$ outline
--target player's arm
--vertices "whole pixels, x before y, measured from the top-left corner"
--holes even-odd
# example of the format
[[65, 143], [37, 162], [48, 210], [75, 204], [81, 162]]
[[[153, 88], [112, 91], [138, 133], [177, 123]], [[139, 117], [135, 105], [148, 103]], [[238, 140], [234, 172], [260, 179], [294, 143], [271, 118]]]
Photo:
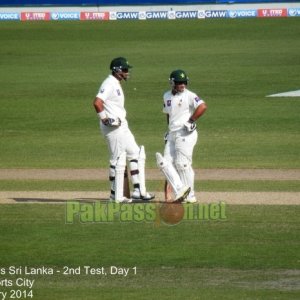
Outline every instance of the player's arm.
[[97, 113], [98, 114], [102, 113], [104, 119], [105, 117], [106, 119], [106, 114], [104, 110], [104, 103], [102, 99], [98, 97], [97, 96], [94, 100], [93, 104], [95, 109]]
[[207, 106], [205, 102], [203, 102], [198, 106], [197, 107], [194, 112], [191, 116], [187, 122], [185, 122], [184, 126], [187, 131], [190, 132], [194, 131], [196, 128], [197, 127], [195, 121], [199, 118], [204, 114], [207, 108]]
[[194, 122], [204, 114], [207, 109], [207, 106], [205, 102], [204, 102], [198, 106], [195, 110], [191, 117], [190, 116], [190, 120]]
[[104, 125], [112, 127], [117, 127], [121, 125], [121, 121], [118, 117], [117, 119], [108, 118], [106, 114], [104, 106], [104, 102], [101, 98], [97, 97], [94, 100], [93, 104], [99, 118]]

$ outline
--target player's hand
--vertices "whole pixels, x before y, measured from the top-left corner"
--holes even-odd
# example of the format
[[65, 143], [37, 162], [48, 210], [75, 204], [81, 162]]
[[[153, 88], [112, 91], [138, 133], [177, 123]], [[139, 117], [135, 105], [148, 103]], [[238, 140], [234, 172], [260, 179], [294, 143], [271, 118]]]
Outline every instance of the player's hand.
[[102, 122], [105, 126], [112, 127], [119, 127], [121, 124], [121, 120], [118, 118], [115, 119], [111, 118], [105, 118], [107, 119], [103, 119]]
[[188, 120], [188, 121], [184, 123], [184, 127], [186, 131], [190, 133], [191, 132], [193, 132], [196, 128], [197, 126], [195, 122], [191, 119]]

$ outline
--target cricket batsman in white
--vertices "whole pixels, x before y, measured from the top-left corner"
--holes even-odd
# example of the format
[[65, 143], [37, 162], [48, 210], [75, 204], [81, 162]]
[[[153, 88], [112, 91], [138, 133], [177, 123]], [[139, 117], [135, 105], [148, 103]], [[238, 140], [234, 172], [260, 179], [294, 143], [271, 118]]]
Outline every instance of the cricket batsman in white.
[[[133, 135], [128, 126], [126, 118], [126, 111], [124, 107], [125, 98], [121, 84], [122, 80], [126, 81], [129, 77], [129, 69], [132, 67], [124, 57], [117, 57], [111, 61], [110, 67], [111, 73], [102, 83], [93, 103], [95, 109], [98, 115], [100, 124], [101, 131], [107, 142], [110, 153], [110, 162], [109, 177], [111, 184], [111, 189], [110, 200], [118, 203], [127, 202], [132, 202], [132, 199], [141, 200], [151, 200], [155, 196], [150, 194], [146, 191], [145, 182], [145, 161], [146, 157], [145, 153], [144, 146], [138, 146]], [[123, 192], [124, 180], [124, 174], [126, 166], [126, 158], [129, 162], [129, 167], [134, 190], [130, 199], [125, 197]]]
[[[185, 71], [179, 69], [172, 72], [169, 79], [172, 88], [163, 95], [163, 111], [167, 116], [168, 132], [165, 138], [166, 142], [163, 157], [160, 153], [156, 153], [157, 164], [166, 177], [167, 181], [171, 186], [175, 196], [175, 201], [193, 203], [197, 201], [195, 196], [194, 185], [194, 171], [192, 167], [192, 158], [194, 147], [197, 143], [198, 135], [196, 128], [196, 120], [203, 115], [207, 108], [206, 103], [193, 92], [187, 89], [188, 79]], [[167, 184], [165, 189], [168, 189]]]

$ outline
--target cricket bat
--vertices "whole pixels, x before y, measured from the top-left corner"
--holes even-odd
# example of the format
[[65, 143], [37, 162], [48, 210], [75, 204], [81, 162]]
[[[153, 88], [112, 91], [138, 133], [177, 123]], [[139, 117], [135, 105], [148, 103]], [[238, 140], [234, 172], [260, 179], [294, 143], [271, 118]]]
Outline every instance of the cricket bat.
[[167, 202], [171, 202], [173, 201], [172, 196], [173, 196], [172, 192], [172, 188], [170, 184], [166, 181], [165, 180], [165, 185], [164, 189], [165, 193], [165, 201]]

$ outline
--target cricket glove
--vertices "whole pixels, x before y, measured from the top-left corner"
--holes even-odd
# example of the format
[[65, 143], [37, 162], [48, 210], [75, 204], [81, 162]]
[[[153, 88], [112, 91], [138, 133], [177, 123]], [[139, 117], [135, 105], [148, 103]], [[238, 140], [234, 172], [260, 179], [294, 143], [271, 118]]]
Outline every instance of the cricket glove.
[[195, 122], [191, 119], [188, 120], [188, 121], [184, 123], [184, 127], [186, 131], [190, 133], [194, 131], [195, 130], [197, 126]]
[[118, 118], [115, 119], [111, 118], [105, 118], [107, 119], [102, 119], [102, 123], [106, 126], [111, 127], [119, 127], [121, 124], [121, 120]]

